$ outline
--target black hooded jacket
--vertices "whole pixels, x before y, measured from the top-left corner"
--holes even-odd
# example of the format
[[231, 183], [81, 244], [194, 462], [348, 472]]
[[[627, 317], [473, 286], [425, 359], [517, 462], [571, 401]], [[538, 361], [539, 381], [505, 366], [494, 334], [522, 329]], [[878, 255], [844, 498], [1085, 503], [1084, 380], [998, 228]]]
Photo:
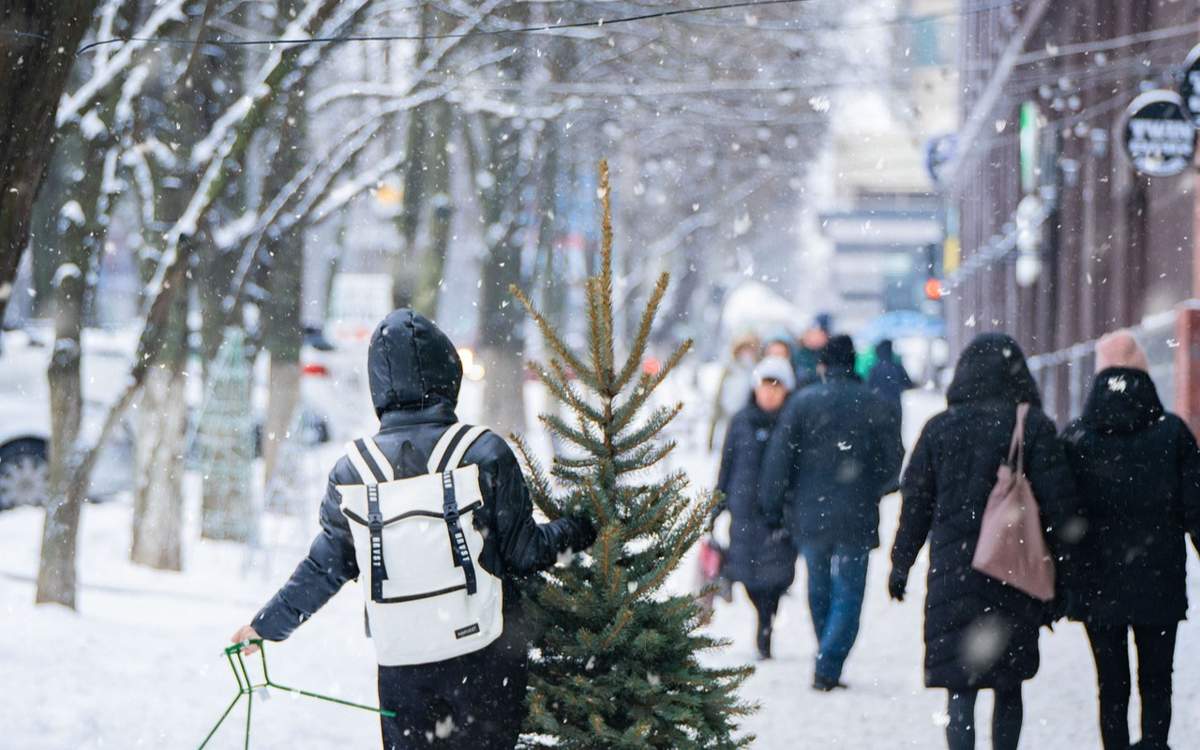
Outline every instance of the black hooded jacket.
[[[454, 345], [431, 321], [406, 308], [392, 312], [377, 328], [371, 340], [368, 358], [368, 375], [373, 404], [381, 425], [375, 441], [394, 467], [398, 478], [423, 474], [428, 456], [446, 428], [458, 421], [454, 413], [462, 376], [462, 365]], [[487, 570], [503, 580], [506, 621], [519, 600], [513, 578], [551, 567], [561, 551], [588, 547], [595, 535], [589, 523], [565, 518], [541, 526], [532, 518], [532, 505], [520, 466], [505, 440], [488, 432], [465, 453], [464, 464], [478, 464], [485, 511], [477, 515], [487, 532], [481, 562]], [[343, 456], [332, 469], [320, 511], [321, 528], [308, 554], [277, 593], [251, 622], [260, 636], [268, 640], [283, 640], [320, 608], [349, 580], [359, 575], [350, 528], [340, 509], [338, 486], [362, 482], [349, 460]]]
[[1079, 525], [1073, 480], [1054, 424], [1040, 409], [1040, 398], [1019, 346], [1008, 336], [987, 333], [976, 338], [961, 354], [947, 397], [949, 407], [926, 424], [906, 468], [901, 487], [903, 502], [900, 522], [892, 552], [893, 574], [905, 579], [927, 539], [930, 546], [924, 633], [926, 646], [925, 673], [927, 686], [964, 689], [1012, 686], [1035, 675], [1039, 667], [1038, 627], [1047, 620], [1048, 609], [1040, 602], [971, 568], [983, 514], [1000, 465], [1006, 458], [1019, 402], [1032, 404], [1025, 426], [1025, 470], [1038, 503], [1048, 544], [1056, 556], [1060, 583], [1068, 577], [1069, 531]]
[[1072, 597], [1071, 616], [1101, 626], [1173, 623], [1184, 618], [1187, 607], [1185, 584], [1186, 551], [1185, 533], [1190, 532], [1194, 544], [1200, 543], [1200, 450], [1188, 426], [1179, 417], [1165, 412], [1149, 374], [1138, 369], [1110, 368], [1097, 373], [1083, 415], [1069, 425], [1063, 434], [1067, 455], [1075, 477], [1088, 530], [1080, 554], [1080, 573]]
[[758, 495], [762, 515], [772, 527], [786, 526], [795, 544], [836, 544], [864, 551], [879, 546], [879, 504], [881, 497], [895, 487], [904, 453], [900, 432], [899, 414], [864, 384], [848, 366], [829, 366], [824, 383], [810, 386], [789, 397], [768, 442], [762, 464]]

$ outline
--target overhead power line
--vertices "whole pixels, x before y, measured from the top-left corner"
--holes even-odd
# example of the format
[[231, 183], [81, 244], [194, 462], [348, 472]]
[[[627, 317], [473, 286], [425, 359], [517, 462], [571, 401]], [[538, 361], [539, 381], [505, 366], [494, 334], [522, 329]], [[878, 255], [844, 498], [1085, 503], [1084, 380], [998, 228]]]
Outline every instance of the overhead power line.
[[741, 1], [660, 11], [627, 16], [499, 29], [476, 30], [425, 35], [413, 34], [354, 35], [327, 37], [282, 38], [237, 40], [189, 39], [170, 37], [119, 37], [91, 42], [78, 50], [77, 55], [105, 45], [134, 41], [146, 43], [195, 45], [200, 44], [228, 47], [240, 47], [286, 45], [297, 46], [315, 44], [336, 44], [352, 42], [411, 41], [433, 40], [514, 34], [541, 33], [570, 29], [593, 28], [644, 21], [722, 10], [802, 3], [812, 0], [741, 0]]

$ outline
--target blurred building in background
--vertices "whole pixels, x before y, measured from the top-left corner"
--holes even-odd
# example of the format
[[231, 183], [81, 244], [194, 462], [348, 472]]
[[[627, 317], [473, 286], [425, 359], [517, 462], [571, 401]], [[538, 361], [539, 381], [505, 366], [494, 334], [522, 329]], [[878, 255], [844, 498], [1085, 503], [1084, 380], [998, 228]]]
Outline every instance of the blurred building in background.
[[840, 108], [847, 114], [833, 119], [829, 172], [835, 188], [832, 203], [819, 217], [823, 236], [832, 244], [831, 284], [836, 293], [837, 328], [859, 335], [879, 327], [873, 324], [884, 314], [900, 312], [940, 316], [940, 306], [926, 295], [926, 281], [935, 273], [944, 237], [944, 203], [929, 172], [929, 144], [941, 142], [955, 130], [958, 110], [957, 35], [959, 3], [949, 0], [909, 0], [898, 5], [890, 32], [888, 75], [873, 85], [851, 87]]
[[1138, 175], [1122, 150], [1124, 110], [1140, 92], [1154, 88], [1175, 89], [1180, 67], [1200, 36], [1197, 4], [1162, 0], [1115, 3], [1105, 0], [1027, 0], [1017, 3], [964, 2], [960, 33], [961, 120], [952, 161], [945, 168], [944, 181], [952, 201], [944, 260], [945, 303], [952, 352], [957, 352], [978, 332], [1003, 329], [1016, 335], [1030, 356], [1050, 413], [1062, 421], [1079, 413], [1092, 372], [1092, 342], [1107, 330], [1134, 325], [1149, 353], [1165, 401], [1186, 413], [1191, 410], [1177, 385], [1191, 377], [1174, 366], [1180, 343], [1178, 307], [1196, 294], [1196, 177], [1193, 168], [1171, 178]]

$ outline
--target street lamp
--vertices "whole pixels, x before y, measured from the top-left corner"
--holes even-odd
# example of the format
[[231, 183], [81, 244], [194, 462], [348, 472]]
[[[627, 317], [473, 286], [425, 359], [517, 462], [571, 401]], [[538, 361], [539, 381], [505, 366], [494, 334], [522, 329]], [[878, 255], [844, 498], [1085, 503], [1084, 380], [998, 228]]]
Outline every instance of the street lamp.
[[1017, 284], [1023, 287], [1029, 287], [1036, 283], [1041, 273], [1043, 264], [1040, 252], [1043, 239], [1042, 230], [1044, 215], [1042, 200], [1035, 194], [1030, 194], [1021, 199], [1016, 212], [1016, 240], [1017, 254], [1014, 271]]

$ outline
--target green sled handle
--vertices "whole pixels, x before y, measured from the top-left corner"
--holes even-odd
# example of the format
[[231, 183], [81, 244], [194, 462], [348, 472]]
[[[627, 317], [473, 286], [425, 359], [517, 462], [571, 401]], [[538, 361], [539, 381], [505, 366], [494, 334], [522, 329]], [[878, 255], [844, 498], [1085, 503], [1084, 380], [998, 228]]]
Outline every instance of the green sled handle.
[[[237, 643], [224, 649], [224, 654], [229, 663], [238, 687], [238, 692], [200, 745], [198, 750], [203, 750], [243, 696], [247, 698], [247, 709], [244, 740], [244, 748], [249, 748], [251, 719], [254, 691], [261, 689], [272, 688], [371, 712], [394, 718], [396, 714], [392, 711], [356, 703], [325, 695], [281, 685], [271, 680], [267, 667], [265, 652], [265, 644], [261, 638]], [[262, 682], [255, 683], [250, 676], [242, 651], [249, 645], [258, 645], [261, 658]]]

